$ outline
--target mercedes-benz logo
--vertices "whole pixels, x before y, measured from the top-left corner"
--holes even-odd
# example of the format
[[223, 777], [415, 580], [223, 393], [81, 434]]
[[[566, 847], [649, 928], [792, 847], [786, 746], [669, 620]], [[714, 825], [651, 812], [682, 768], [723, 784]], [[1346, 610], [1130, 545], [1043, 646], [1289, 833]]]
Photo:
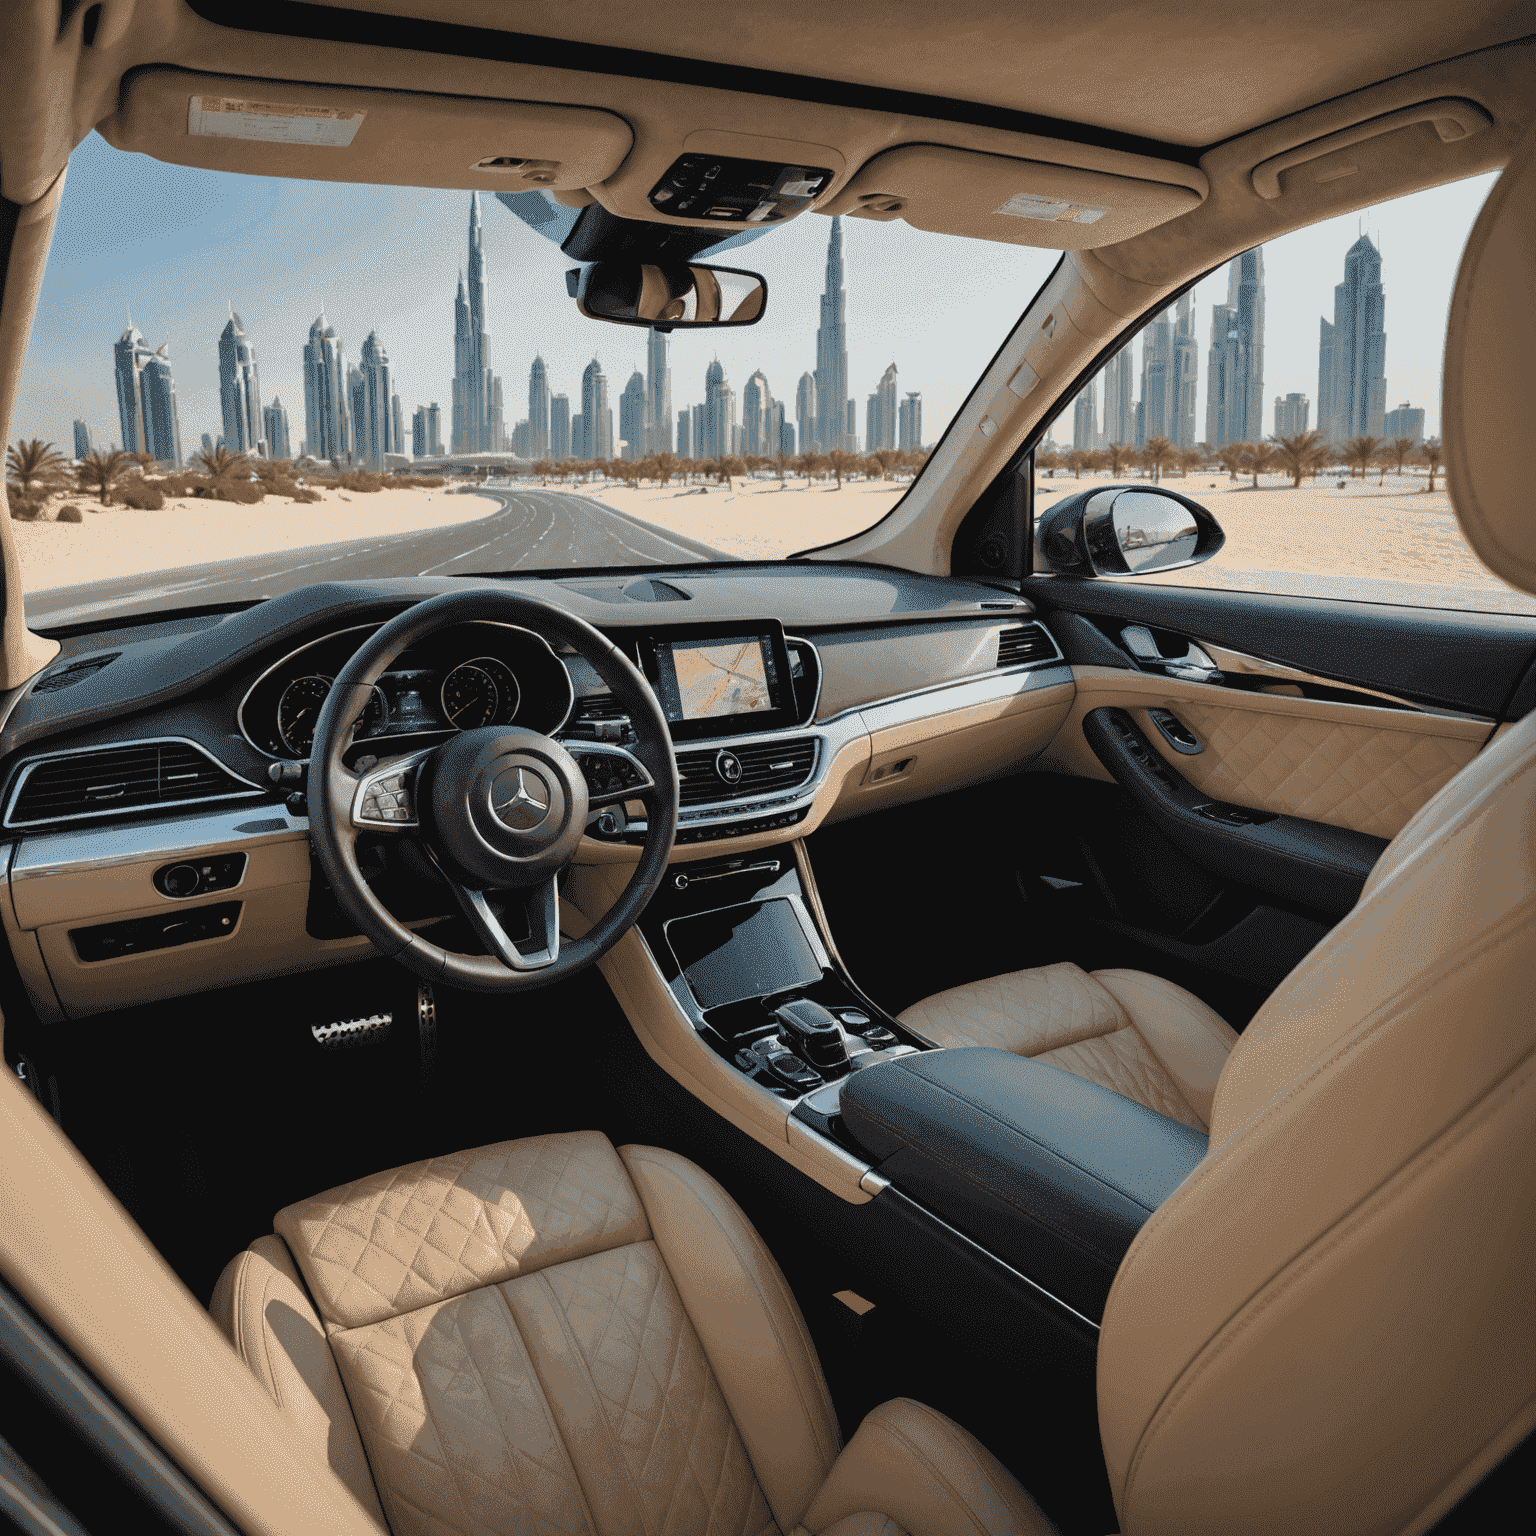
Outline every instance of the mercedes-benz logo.
[[550, 806], [550, 793], [547, 785], [539, 774], [527, 767], [516, 767], [498, 777], [492, 796], [492, 810], [501, 821], [514, 830], [526, 832], [536, 828], [548, 817]]
[[743, 774], [743, 767], [736, 755], [729, 751], [722, 750], [716, 756], [714, 765], [717, 775], [724, 783], [734, 786], [741, 781]]

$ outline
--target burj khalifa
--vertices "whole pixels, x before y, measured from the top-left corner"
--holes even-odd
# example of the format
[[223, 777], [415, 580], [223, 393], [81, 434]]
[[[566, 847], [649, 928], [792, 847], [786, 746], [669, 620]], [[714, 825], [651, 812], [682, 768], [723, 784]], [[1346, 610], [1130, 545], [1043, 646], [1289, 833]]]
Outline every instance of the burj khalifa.
[[817, 445], [824, 453], [840, 449], [856, 451], [856, 434], [851, 437], [852, 425], [849, 419], [848, 376], [841, 218], [834, 215], [827, 254], [825, 284], [821, 302], [815, 374], [817, 410]]
[[461, 273], [455, 303], [455, 371], [452, 396], [451, 443], [454, 452], [484, 452], [499, 448], [490, 410], [491, 383], [488, 363], [489, 337], [485, 322], [487, 285], [483, 230], [478, 192], [474, 192], [471, 201], [467, 278]]

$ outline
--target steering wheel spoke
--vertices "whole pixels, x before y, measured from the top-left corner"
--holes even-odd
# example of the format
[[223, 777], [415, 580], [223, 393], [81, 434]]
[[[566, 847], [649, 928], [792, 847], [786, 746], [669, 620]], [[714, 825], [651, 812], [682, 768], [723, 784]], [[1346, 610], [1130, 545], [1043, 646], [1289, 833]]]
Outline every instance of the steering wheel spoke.
[[351, 825], [358, 831], [388, 834], [415, 834], [421, 829], [416, 791], [421, 764], [438, 748], [434, 747], [383, 760], [369, 768], [360, 776], [351, 804]]
[[632, 799], [645, 801], [655, 794], [657, 787], [651, 774], [633, 753], [618, 745], [584, 741], [571, 741], [566, 743], [582, 772], [587, 784], [589, 810]]
[[530, 929], [530, 950], [520, 949], [509, 936], [485, 892], [450, 882], [471, 925], [480, 939], [503, 964], [518, 972], [541, 970], [557, 962], [560, 950], [558, 877], [552, 875], [538, 886], [520, 893]]

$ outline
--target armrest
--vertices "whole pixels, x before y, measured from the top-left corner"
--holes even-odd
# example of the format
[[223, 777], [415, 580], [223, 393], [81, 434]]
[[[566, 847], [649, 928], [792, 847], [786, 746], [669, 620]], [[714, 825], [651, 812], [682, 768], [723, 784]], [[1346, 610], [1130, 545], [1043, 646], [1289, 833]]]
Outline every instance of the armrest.
[[923, 1052], [873, 1065], [853, 1074], [843, 1087], [840, 1110], [844, 1126], [896, 1187], [1096, 1323], [1124, 1253], [1148, 1217], [1204, 1158], [1207, 1137], [1131, 1100], [1062, 1070], [997, 1049], [970, 1047]]

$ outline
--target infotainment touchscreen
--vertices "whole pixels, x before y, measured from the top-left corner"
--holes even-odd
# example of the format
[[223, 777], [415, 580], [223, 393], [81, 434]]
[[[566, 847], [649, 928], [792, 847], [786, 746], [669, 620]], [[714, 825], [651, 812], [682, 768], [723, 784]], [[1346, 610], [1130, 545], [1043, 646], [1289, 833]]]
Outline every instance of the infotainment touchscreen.
[[769, 627], [727, 631], [723, 626], [689, 634], [658, 635], [647, 645], [646, 668], [675, 736], [680, 739], [774, 729], [794, 722], [793, 692], [782, 635]]

